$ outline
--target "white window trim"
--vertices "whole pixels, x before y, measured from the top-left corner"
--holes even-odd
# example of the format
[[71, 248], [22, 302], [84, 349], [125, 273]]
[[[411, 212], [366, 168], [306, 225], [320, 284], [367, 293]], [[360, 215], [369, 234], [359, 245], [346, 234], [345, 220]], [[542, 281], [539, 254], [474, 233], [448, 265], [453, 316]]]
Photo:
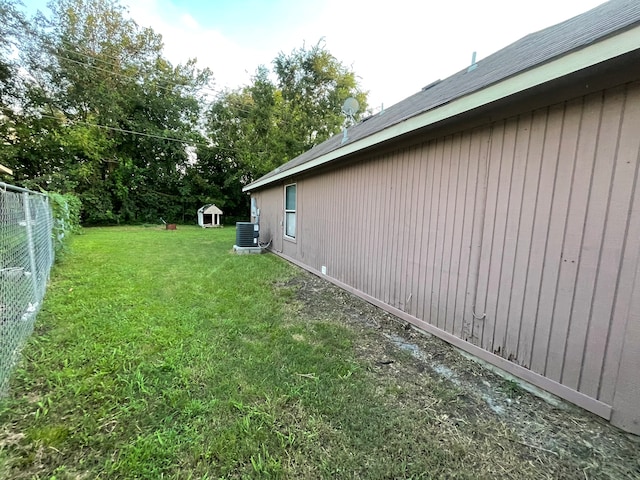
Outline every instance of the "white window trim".
[[[295, 242], [297, 237], [297, 224], [298, 226], [297, 217], [297, 183], [293, 183], [284, 185], [284, 218], [283, 227], [284, 239]], [[296, 186], [295, 201], [295, 209], [287, 209], [287, 188], [292, 186]], [[295, 229], [294, 236], [287, 235], [287, 213], [291, 213], [295, 214]]]

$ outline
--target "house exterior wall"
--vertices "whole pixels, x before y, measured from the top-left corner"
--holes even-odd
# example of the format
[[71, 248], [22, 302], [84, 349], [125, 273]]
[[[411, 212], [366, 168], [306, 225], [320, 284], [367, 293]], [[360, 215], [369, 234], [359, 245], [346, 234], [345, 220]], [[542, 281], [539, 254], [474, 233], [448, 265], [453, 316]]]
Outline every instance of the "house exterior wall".
[[[629, 431], [640, 434], [640, 261], [640, 192], [636, 189], [640, 150], [640, 82], [634, 82], [438, 138], [363, 157], [317, 174], [310, 173], [252, 193], [261, 211], [261, 241], [272, 240], [273, 251], [317, 273], [325, 266], [327, 278], [400, 316], [497, 365], [598, 414]], [[297, 183], [297, 232], [295, 242], [282, 238], [284, 184]]]

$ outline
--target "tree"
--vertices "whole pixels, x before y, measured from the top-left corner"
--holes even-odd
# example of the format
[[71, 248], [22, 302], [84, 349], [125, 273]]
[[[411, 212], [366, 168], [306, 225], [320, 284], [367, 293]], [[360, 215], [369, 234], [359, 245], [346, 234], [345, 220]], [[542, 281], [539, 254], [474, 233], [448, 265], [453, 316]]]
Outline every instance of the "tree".
[[327, 51], [321, 41], [310, 49], [301, 48], [288, 55], [280, 53], [273, 62], [278, 84], [282, 97], [283, 112], [280, 120], [282, 129], [288, 133], [285, 139], [287, 152], [295, 156], [309, 149], [340, 131], [344, 121], [341, 109], [343, 102], [350, 97], [355, 97], [362, 106], [362, 110], [366, 109], [366, 94], [359, 90], [354, 72], [348, 69]]
[[51, 16], [38, 15], [31, 23], [34, 33], [22, 48], [22, 63], [30, 78], [24, 89], [20, 123], [16, 128], [12, 162], [19, 181], [30, 186], [76, 193], [84, 203], [83, 219], [90, 222], [157, 221], [160, 216], [177, 219], [184, 214], [183, 185], [189, 162], [186, 145], [203, 140], [197, 129], [200, 120], [202, 104], [199, 100], [199, 90], [210, 81], [211, 71], [197, 69], [195, 59], [175, 67], [162, 56], [162, 38], [148, 28], [142, 28], [126, 16], [123, 7], [115, 0], [59, 0], [50, 4]]
[[[340, 131], [344, 118], [339, 109], [346, 98], [353, 95], [366, 108], [366, 96], [359, 88], [354, 74], [327, 51], [323, 43], [276, 56], [272, 69], [259, 67], [249, 86], [224, 92], [208, 108], [200, 92], [211, 81], [211, 71], [198, 68], [195, 59], [174, 67], [163, 55], [162, 38], [150, 29], [141, 27], [128, 17], [118, 0], [52, 0], [49, 14], [39, 14], [28, 23], [10, 0], [0, 0], [0, 100], [3, 111], [0, 120], [0, 162], [14, 169], [18, 185], [75, 194], [83, 201], [83, 222], [155, 222], [161, 217], [173, 221], [193, 219], [199, 205], [216, 202], [229, 215], [246, 215], [248, 199], [240, 190], [248, 183]], [[19, 62], [13, 52], [17, 45], [20, 51]], [[200, 132], [205, 124], [206, 137]]]
[[12, 157], [11, 140], [15, 135], [15, 129], [16, 121], [14, 107], [20, 103], [19, 94], [20, 77], [17, 63], [13, 57], [13, 51], [22, 42], [27, 24], [23, 15], [17, 9], [15, 3], [5, 0], [0, 0], [0, 163], [9, 165]]
[[[280, 53], [273, 62], [273, 73], [263, 66], [259, 67], [250, 84], [246, 87], [225, 92], [211, 106], [207, 114], [207, 134], [212, 145], [210, 149], [199, 149], [199, 156], [206, 158], [211, 162], [223, 165], [228, 175], [234, 179], [234, 186], [238, 193], [243, 186], [341, 131], [345, 119], [341, 112], [342, 103], [349, 97], [356, 97], [362, 106], [362, 110], [366, 109], [366, 94], [360, 90], [354, 73], [327, 51], [323, 43], [319, 43], [309, 49], [297, 49], [288, 55]], [[246, 212], [247, 198], [239, 194], [228, 192], [240, 210]]]

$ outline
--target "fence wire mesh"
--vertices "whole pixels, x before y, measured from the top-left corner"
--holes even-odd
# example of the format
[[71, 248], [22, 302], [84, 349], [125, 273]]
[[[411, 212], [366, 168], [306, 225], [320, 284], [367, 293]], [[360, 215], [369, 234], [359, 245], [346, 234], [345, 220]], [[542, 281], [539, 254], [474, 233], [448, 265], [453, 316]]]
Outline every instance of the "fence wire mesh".
[[8, 185], [3, 184], [0, 189], [0, 311], [1, 315], [0, 334], [0, 396], [7, 393], [10, 375], [18, 361], [22, 347], [33, 330], [36, 316], [41, 306], [54, 257], [52, 238], [53, 217], [47, 196]]

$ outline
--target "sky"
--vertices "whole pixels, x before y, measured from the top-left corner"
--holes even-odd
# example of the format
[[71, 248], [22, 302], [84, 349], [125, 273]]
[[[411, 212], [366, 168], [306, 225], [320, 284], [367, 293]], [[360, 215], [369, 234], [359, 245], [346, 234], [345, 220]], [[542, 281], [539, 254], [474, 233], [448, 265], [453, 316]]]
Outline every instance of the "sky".
[[[305, 45], [309, 47], [323, 41], [326, 49], [355, 72], [363, 89], [369, 92], [369, 106], [376, 112], [383, 104], [386, 108], [417, 92], [424, 86], [438, 79], [443, 79], [467, 67], [475, 50], [478, 61], [526, 35], [570, 18], [600, 4], [604, 0], [389, 0], [383, 1], [339, 0], [120, 0], [138, 24], [151, 27], [163, 36], [166, 57], [174, 63], [183, 63], [189, 58], [197, 57], [199, 66], [209, 68], [213, 71], [215, 89], [235, 88], [248, 84], [259, 65], [271, 66], [273, 59], [281, 52], [286, 54]], [[46, 0], [23, 0], [29, 10], [45, 9]]]

